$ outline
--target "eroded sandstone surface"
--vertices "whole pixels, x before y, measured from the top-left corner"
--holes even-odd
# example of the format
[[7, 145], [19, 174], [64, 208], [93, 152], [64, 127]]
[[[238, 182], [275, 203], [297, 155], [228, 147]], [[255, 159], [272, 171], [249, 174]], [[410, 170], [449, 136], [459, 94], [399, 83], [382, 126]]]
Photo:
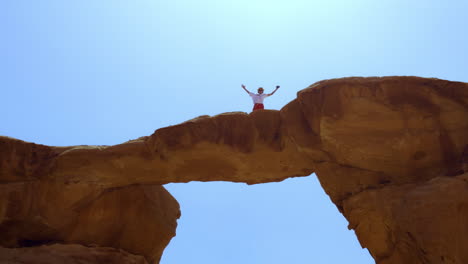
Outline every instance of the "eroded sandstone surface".
[[43, 264], [56, 263], [79, 264], [100, 264], [104, 263], [109, 264], [148, 264], [144, 257], [130, 254], [122, 250], [107, 247], [85, 247], [81, 245], [72, 244], [68, 245], [55, 244], [51, 245], [46, 245], [35, 247], [13, 248], [4, 248], [0, 247], [0, 263], [9, 264], [39, 263]]
[[48, 180], [38, 181], [17, 182], [0, 185], [0, 246], [13, 248], [36, 246], [53, 243], [72, 243], [86, 245], [96, 245], [121, 249], [131, 253], [145, 256], [148, 261], [159, 261], [164, 249], [175, 234], [176, 226], [176, 219], [180, 217], [179, 203], [160, 185], [133, 185], [115, 188], [102, 188], [99, 184], [81, 183], [65, 184]]
[[[181, 124], [156, 130], [154, 134], [114, 146], [90, 146], [48, 147], [5, 137], [0, 137], [0, 232], [0, 245], [9, 248], [36, 246], [51, 243], [95, 245], [122, 249], [132, 254], [142, 255], [150, 262], [158, 262], [164, 248], [175, 233], [176, 221], [180, 214], [178, 204], [161, 185], [172, 182], [207, 181], [231, 181], [252, 184], [284, 180], [289, 177], [307, 176], [315, 172], [327, 194], [347, 219], [363, 247], [367, 248], [377, 263], [468, 263], [468, 255], [464, 250], [468, 245], [468, 187], [467, 183], [468, 107], [468, 84], [435, 79], [408, 77], [359, 78], [355, 77], [321, 81], [299, 92], [297, 98], [278, 111], [272, 110], [257, 111], [249, 114], [238, 112], [199, 117]], [[146, 232], [152, 235], [144, 241], [138, 239]], [[131, 216], [121, 212], [132, 210]]]

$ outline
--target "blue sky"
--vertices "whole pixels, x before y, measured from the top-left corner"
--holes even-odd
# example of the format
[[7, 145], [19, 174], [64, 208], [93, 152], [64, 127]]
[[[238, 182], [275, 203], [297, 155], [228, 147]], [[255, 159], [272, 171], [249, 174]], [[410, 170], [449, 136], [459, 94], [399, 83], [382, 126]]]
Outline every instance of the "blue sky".
[[[262, 85], [269, 93], [278, 83], [280, 90], [265, 102], [267, 109], [279, 109], [294, 98], [298, 91], [319, 80], [338, 77], [363, 76], [413, 75], [468, 82], [467, 20], [468, 2], [463, 0], [427, 1], [313, 0], [248, 0], [226, 1], [205, 0], [75, 1], [44, 0], [40, 1], [0, 1], [0, 61], [1, 117], [0, 134], [46, 145], [112, 145], [153, 133], [155, 129], [176, 124], [200, 115], [211, 115], [233, 111], [249, 112], [252, 106], [251, 100], [240, 87], [243, 82], [251, 91]], [[182, 214], [177, 235], [167, 249], [162, 260], [163, 264], [186, 263], [374, 263], [367, 252], [361, 249], [352, 231], [346, 230], [347, 223], [324, 193], [314, 176], [275, 183], [252, 186], [230, 183], [206, 183], [172, 184], [166, 186], [181, 204]]]

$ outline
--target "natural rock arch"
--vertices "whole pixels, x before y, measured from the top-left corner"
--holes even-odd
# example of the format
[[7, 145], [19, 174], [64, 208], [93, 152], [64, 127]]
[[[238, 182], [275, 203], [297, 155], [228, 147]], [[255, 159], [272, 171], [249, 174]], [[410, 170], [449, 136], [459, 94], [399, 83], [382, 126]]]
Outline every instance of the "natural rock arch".
[[[298, 97], [279, 111], [261, 111], [250, 113], [228, 113], [211, 117], [203, 116], [178, 125], [157, 130], [153, 135], [110, 147], [94, 146], [49, 147], [4, 137], [0, 139], [0, 189], [0, 229], [3, 234], [0, 244], [6, 247], [20, 246], [22, 241], [76, 243], [118, 247], [156, 262], [175, 231], [176, 220], [180, 213], [177, 203], [160, 185], [171, 182], [206, 181], [222, 181], [245, 182], [251, 184], [283, 180], [289, 177], [306, 176], [315, 171], [326, 192], [350, 223], [363, 247], [367, 247], [377, 263], [466, 263], [468, 255], [463, 249], [467, 244], [468, 196], [463, 151], [468, 143], [468, 84], [415, 77], [349, 78], [321, 81], [298, 93]], [[121, 212], [120, 204], [135, 199], [151, 205], [151, 211], [134, 203], [128, 205], [134, 212], [132, 216], [116, 222], [108, 229], [99, 227], [99, 217], [110, 217]], [[154, 240], [150, 246], [136, 242], [139, 230], [131, 226], [132, 221], [152, 229]], [[261, 159], [269, 160], [270, 166], [264, 166]], [[151, 227], [151, 220], [160, 223]]]

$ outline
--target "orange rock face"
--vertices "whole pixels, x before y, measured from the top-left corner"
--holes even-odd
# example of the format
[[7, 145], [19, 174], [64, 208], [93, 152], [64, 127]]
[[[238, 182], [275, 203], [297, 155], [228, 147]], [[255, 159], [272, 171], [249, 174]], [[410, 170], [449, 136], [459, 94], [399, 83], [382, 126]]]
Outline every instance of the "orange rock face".
[[[84, 183], [75, 183], [65, 184], [49, 180], [17, 182], [0, 185], [0, 246], [13, 248], [36, 246], [53, 243], [75, 243], [85, 245], [97, 245], [122, 249], [133, 254], [144, 256], [150, 263], [159, 262], [164, 249], [175, 234], [178, 219], [180, 215], [179, 204], [161, 185], [133, 185], [116, 188], [103, 188], [98, 184]], [[49, 248], [42, 248], [38, 250], [16, 251], [19, 255], [25, 254], [44, 253]], [[69, 263], [68, 261], [60, 262], [58, 256], [53, 256], [57, 263]], [[131, 260], [127, 263], [143, 263], [143, 262]], [[44, 260], [40, 263], [55, 263]], [[104, 263], [90, 260], [90, 263]], [[77, 254], [89, 254], [81, 251]], [[106, 251], [98, 253], [105, 255]]]
[[70, 264], [100, 264], [104, 263], [109, 264], [148, 264], [144, 257], [130, 254], [122, 250], [112, 248], [94, 247], [86, 247], [79, 245], [63, 245], [56, 244], [47, 246], [20, 248], [0, 248], [0, 263], [17, 264], [33, 264], [38, 263], [57, 264], [61, 264], [65, 263]]
[[[307, 176], [315, 172], [325, 190], [355, 231], [362, 246], [368, 248], [377, 263], [468, 263], [468, 256], [463, 249], [468, 245], [466, 226], [468, 215], [467, 163], [468, 127], [468, 84], [415, 77], [385, 77], [381, 78], [349, 78], [321, 81], [299, 92], [297, 98], [279, 111], [267, 110], [250, 113], [228, 113], [211, 117], [203, 116], [178, 125], [159, 129], [153, 135], [110, 147], [99, 146], [47, 147], [8, 138], [0, 138], [0, 180], [3, 184], [0, 194], [0, 229], [8, 235], [0, 238], [0, 246], [11, 247], [62, 241], [68, 243], [94, 243], [104, 246], [119, 247], [157, 262], [163, 249], [175, 232], [175, 222], [179, 214], [177, 202], [159, 185], [171, 182], [222, 181], [245, 182], [251, 184], [283, 180], [289, 177]], [[154, 240], [138, 243], [136, 238], [146, 227], [152, 231]], [[151, 227], [150, 220], [143, 229], [140, 220], [149, 218], [158, 227]], [[133, 210], [132, 216], [114, 218], [126, 210]], [[24, 201], [17, 200], [24, 195], [29, 198]], [[137, 199], [140, 205], [127, 202]], [[112, 223], [103, 227], [101, 222]]]

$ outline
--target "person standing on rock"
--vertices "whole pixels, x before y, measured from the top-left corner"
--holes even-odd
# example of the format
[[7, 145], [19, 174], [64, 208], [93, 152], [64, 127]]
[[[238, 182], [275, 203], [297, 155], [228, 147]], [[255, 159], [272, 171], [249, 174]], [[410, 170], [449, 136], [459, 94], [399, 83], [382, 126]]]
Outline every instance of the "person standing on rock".
[[242, 88], [251, 96], [253, 100], [254, 106], [252, 111], [263, 109], [264, 109], [263, 100], [267, 97], [273, 95], [280, 87], [278, 84], [275, 89], [272, 93], [268, 94], [264, 94], [264, 89], [261, 87], [258, 88], [258, 93], [256, 94], [252, 93], [246, 89], [245, 85], [241, 84]]

